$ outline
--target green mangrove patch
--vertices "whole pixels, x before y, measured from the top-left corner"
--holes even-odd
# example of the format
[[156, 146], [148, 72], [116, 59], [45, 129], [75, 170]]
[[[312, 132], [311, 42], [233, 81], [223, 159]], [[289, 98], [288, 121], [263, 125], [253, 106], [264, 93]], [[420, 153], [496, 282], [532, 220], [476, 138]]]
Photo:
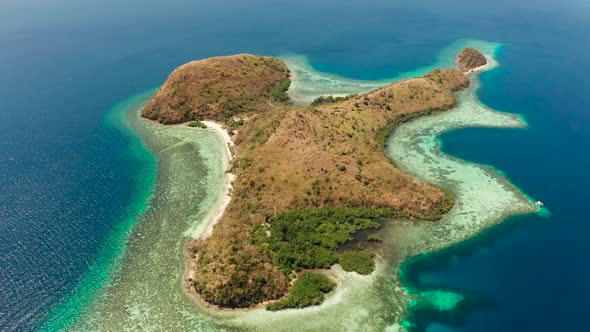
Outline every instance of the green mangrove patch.
[[363, 209], [329, 208], [330, 209], [306, 210], [296, 210], [280, 213], [268, 224], [262, 224], [256, 227], [252, 236], [252, 241], [262, 247], [264, 251], [285, 274], [302, 270], [318, 268], [326, 269], [337, 263], [345, 264], [347, 271], [355, 271], [362, 274], [370, 274], [374, 267], [373, 256], [367, 251], [347, 251], [340, 254], [336, 251], [344, 245], [354, 240], [353, 235], [361, 230], [378, 230], [382, 226], [373, 219], [389, 217], [390, 218], [398, 216], [398, 212], [388, 209]]
[[321, 304], [324, 300], [324, 294], [329, 293], [335, 287], [335, 283], [325, 276], [320, 274], [308, 272], [304, 272], [294, 283], [293, 287], [289, 295], [279, 301], [272, 303], [267, 306], [267, 310], [274, 311], [290, 308], [302, 308]]
[[375, 268], [375, 264], [373, 258], [374, 255], [368, 250], [360, 250], [356, 251], [348, 251], [341, 254], [340, 253], [339, 262], [344, 270], [349, 272], [354, 271], [360, 274], [367, 275], [372, 273]]

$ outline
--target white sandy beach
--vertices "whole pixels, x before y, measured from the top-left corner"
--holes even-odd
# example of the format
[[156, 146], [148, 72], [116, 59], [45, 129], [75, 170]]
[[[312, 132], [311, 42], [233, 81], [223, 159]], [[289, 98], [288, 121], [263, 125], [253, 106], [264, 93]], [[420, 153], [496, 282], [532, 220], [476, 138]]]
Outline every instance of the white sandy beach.
[[[223, 195], [216, 209], [214, 209], [208, 221], [207, 228], [200, 238], [208, 238], [212, 233], [214, 225], [221, 219], [225, 211], [231, 200], [232, 184], [235, 176], [226, 169], [224, 180], [224, 184]], [[232, 151], [234, 144], [227, 130], [224, 129], [221, 124], [211, 121], [201, 121], [210, 129], [224, 142], [227, 161], [229, 166], [233, 158]]]
[[490, 60], [488, 57], [487, 61], [488, 60], [486, 64], [469, 70], [466, 73], [466, 75], [474, 74], [485, 71], [491, 68], [492, 64], [491, 65]]

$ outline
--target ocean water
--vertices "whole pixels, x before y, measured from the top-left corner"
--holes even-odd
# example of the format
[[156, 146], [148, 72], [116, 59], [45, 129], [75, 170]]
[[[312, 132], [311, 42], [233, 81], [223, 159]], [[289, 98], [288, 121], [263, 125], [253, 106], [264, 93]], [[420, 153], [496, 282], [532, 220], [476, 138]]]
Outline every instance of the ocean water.
[[[355, 81], [387, 80], [437, 62], [436, 55], [460, 39], [481, 39], [505, 44], [498, 57], [501, 67], [481, 75], [478, 99], [492, 109], [525, 115], [527, 129], [460, 129], [442, 135], [442, 151], [459, 158], [496, 167], [522, 191], [546, 203], [552, 213], [549, 218], [529, 216], [515, 218], [458, 247], [413, 263], [408, 272], [415, 286], [428, 290], [444, 289], [474, 300], [455, 310], [457, 315], [440, 315], [430, 312], [416, 314], [415, 323], [427, 331], [584, 330], [589, 310], [585, 300], [590, 296], [589, 277], [586, 200], [590, 197], [589, 155], [586, 151], [590, 140], [590, 61], [585, 55], [589, 50], [590, 8], [584, 0], [499, 2], [449, 1], [369, 1], [346, 3], [331, 1], [253, 1], [248, 3], [189, 1], [60, 1], [7, 0], [0, 3], [0, 244], [0, 331], [29, 331], [71, 320], [83, 324], [81, 311], [61, 311], [71, 301], [108, 292], [101, 288], [108, 276], [130, 276], [138, 265], [149, 263], [125, 254], [142, 241], [142, 229], [151, 227], [142, 214], [156, 191], [156, 159], [138, 137], [112, 124], [113, 105], [161, 84], [169, 72], [178, 65], [197, 58], [242, 52], [276, 55], [303, 54], [313, 69]], [[215, 177], [200, 149], [195, 149], [195, 174]], [[178, 264], [183, 246], [168, 242], [172, 249], [170, 265]], [[196, 197], [193, 215], [200, 214], [211, 195]], [[130, 311], [119, 311], [122, 316], [130, 318]]]
[[351, 94], [368, 92], [393, 82], [424, 75], [437, 68], [451, 68], [455, 66], [455, 60], [458, 52], [467, 46], [472, 47], [490, 49], [490, 43], [467, 39], [457, 39], [442, 49], [437, 51], [430, 63], [422, 66], [395, 73], [391, 76], [377, 79], [354, 79], [316, 69], [310, 62], [309, 57], [304, 54], [289, 53], [278, 57], [286, 63], [292, 76], [292, 82], [288, 91], [293, 103], [297, 105], [309, 105], [316, 97], [329, 95], [336, 96], [346, 96]]

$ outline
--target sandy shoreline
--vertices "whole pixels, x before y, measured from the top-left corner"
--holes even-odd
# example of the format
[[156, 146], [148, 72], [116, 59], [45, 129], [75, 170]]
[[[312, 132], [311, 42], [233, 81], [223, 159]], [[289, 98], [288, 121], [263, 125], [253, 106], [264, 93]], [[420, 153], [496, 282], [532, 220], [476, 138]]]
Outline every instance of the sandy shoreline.
[[[235, 175], [229, 172], [230, 165], [233, 159], [233, 151], [234, 143], [228, 131], [219, 123], [212, 121], [201, 121], [210, 131], [214, 132], [217, 137], [223, 142], [225, 147], [224, 152], [226, 156], [227, 165], [224, 171], [224, 179], [223, 192], [214, 209], [207, 215], [206, 219], [207, 227], [203, 233], [197, 230], [190, 236], [194, 239], [205, 239], [212, 235], [214, 225], [220, 221], [225, 211], [231, 200], [231, 196]], [[182, 287], [184, 292], [194, 301], [194, 303], [202, 309], [214, 314], [225, 311], [223, 309], [213, 304], [207, 302], [190, 284], [194, 274], [195, 262], [189, 255], [186, 262], [186, 269], [184, 274], [185, 286]]]
[[208, 237], [212, 234], [214, 225], [221, 219], [225, 211], [231, 200], [232, 185], [235, 175], [229, 172], [229, 165], [233, 158], [233, 154], [232, 150], [234, 145], [233, 141], [230, 136], [228, 131], [223, 128], [221, 124], [211, 121], [201, 121], [205, 125], [217, 135], [223, 142], [225, 146], [225, 152], [228, 165], [224, 177], [224, 185], [222, 197], [219, 203], [213, 212], [213, 214], [208, 217], [208, 224], [204, 234], [194, 234], [192, 237], [204, 239]]
[[487, 63], [481, 66], [474, 68], [471, 69], [465, 72], [466, 75], [475, 74], [485, 71], [491, 68], [491, 66], [490, 59], [487, 59]]

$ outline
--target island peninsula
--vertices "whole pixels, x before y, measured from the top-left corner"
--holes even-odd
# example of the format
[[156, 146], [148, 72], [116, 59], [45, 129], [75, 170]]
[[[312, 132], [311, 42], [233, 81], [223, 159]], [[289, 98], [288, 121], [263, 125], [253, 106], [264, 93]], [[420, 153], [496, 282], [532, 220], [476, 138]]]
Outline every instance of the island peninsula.
[[[424, 76], [394, 83], [369, 93], [338, 98], [320, 98], [310, 106], [292, 106], [288, 105], [289, 70], [276, 58], [243, 54], [191, 62], [176, 69], [143, 110], [141, 116], [167, 124], [206, 120], [222, 122], [233, 137], [233, 159], [230, 171], [235, 175], [230, 203], [210, 236], [190, 242], [191, 267], [188, 283], [207, 302], [226, 308], [242, 308], [280, 299], [266, 307], [270, 310], [319, 304], [335, 285], [323, 275], [303, 271], [326, 268], [340, 262], [344, 270], [367, 274], [373, 270], [372, 252], [363, 246], [349, 247], [357, 232], [375, 230], [382, 227], [377, 218], [401, 217], [436, 221], [451, 208], [453, 201], [450, 195], [397, 169], [383, 151], [385, 140], [395, 125], [419, 116], [452, 109], [456, 102], [454, 93], [469, 86], [467, 71], [481, 66], [477, 53], [464, 50], [459, 58], [459, 69], [435, 70]], [[366, 239], [378, 243], [378, 234], [371, 234]]]

